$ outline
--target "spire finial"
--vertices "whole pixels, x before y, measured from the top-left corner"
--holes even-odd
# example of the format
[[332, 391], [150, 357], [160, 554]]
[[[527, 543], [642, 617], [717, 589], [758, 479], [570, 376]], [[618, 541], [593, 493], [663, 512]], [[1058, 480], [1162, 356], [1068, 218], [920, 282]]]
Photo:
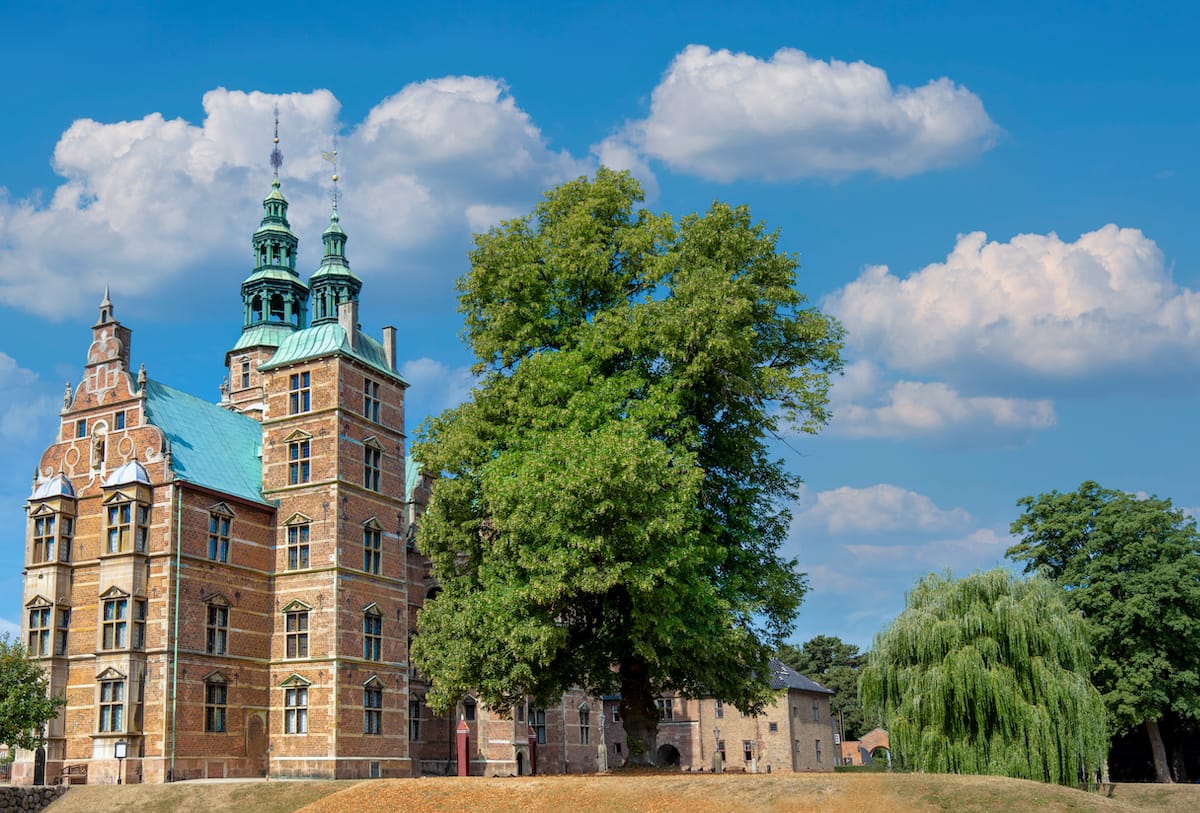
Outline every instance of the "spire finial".
[[333, 219], [337, 220], [338, 207], [338, 203], [340, 196], [338, 185], [339, 178], [338, 171], [338, 157], [336, 132], [332, 140], [332, 147], [331, 151], [322, 151], [321, 157], [333, 165], [333, 173], [331, 177], [332, 185], [331, 194]]
[[270, 162], [274, 171], [274, 180], [278, 182], [279, 176], [279, 169], [283, 162], [283, 157], [279, 147], [279, 114], [278, 105], [276, 104], [273, 109], [274, 117], [274, 128], [273, 149], [270, 155]]
[[104, 295], [99, 307], [100, 315], [100, 323], [105, 323], [113, 321], [113, 306], [110, 297], [109, 285], [106, 285]]

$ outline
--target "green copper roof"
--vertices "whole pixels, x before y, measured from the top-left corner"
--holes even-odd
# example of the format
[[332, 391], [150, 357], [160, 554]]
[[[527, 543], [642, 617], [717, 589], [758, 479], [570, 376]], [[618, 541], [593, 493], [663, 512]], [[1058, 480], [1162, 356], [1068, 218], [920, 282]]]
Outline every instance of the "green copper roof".
[[389, 367], [383, 347], [379, 342], [360, 332], [358, 350], [352, 348], [345, 330], [338, 323], [327, 323], [317, 325], [292, 333], [280, 345], [273, 357], [265, 364], [260, 365], [259, 370], [269, 370], [293, 363], [328, 355], [340, 355], [354, 359], [398, 381], [405, 386], [409, 384], [398, 373]]
[[145, 407], [148, 421], [162, 430], [170, 444], [174, 473], [182, 480], [255, 502], [265, 503], [261, 489], [262, 475], [261, 456], [262, 426], [256, 421], [152, 380], [147, 380]]
[[328, 277], [343, 277], [357, 281], [359, 279], [348, 266], [342, 262], [334, 261], [332, 262], [326, 262], [314, 273], [310, 279], [310, 288], [315, 284], [313, 281]]
[[421, 480], [422, 466], [410, 455], [406, 457], [406, 475], [405, 500], [411, 502], [414, 498], [414, 493]]
[[305, 289], [309, 287], [301, 280], [296, 272], [276, 267], [263, 267], [255, 270], [241, 284], [246, 284], [265, 280], [286, 282], [291, 286]]
[[295, 328], [289, 325], [261, 323], [244, 329], [236, 344], [229, 352], [235, 352], [239, 350], [260, 346], [273, 347], [279, 347], [287, 338], [295, 333]]

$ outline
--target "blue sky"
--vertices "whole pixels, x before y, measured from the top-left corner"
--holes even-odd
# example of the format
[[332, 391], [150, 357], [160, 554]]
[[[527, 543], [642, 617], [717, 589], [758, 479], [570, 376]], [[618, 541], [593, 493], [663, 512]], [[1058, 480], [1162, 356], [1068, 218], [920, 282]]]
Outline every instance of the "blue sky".
[[680, 217], [716, 200], [748, 205], [802, 261], [799, 289], [848, 326], [847, 371], [834, 387], [835, 421], [820, 437], [791, 437], [778, 453], [805, 480], [787, 545], [813, 583], [793, 637], [835, 634], [863, 647], [903, 606], [904, 591], [930, 569], [961, 573], [1002, 563], [1017, 498], [1094, 479], [1109, 487], [1167, 496], [1184, 508], [1200, 507], [1194, 451], [1200, 438], [1200, 243], [1196, 240], [1200, 78], [1193, 55], [1196, 14], [1180, 6], [1150, 9], [1132, 4], [980, 4], [772, 3], [536, 4], [513, 10], [500, 3], [207, 5], [204, 15], [134, 3], [117, 12], [97, 5], [4, 3], [6, 71], [0, 81], [8, 124], [0, 132], [0, 430], [8, 463], [0, 477], [0, 575], [10, 599], [0, 607], [0, 629], [18, 624], [25, 500], [39, 454], [54, 436], [63, 383], [78, 383], [99, 298], [110, 283], [118, 318], [133, 329], [133, 359], [156, 378], [217, 401], [224, 354], [241, 330], [240, 282], [250, 271], [249, 242], [270, 184], [271, 107], [280, 105], [284, 185], [306, 275], [317, 267], [321, 231], [328, 215], [327, 170], [318, 157], [336, 130], [342, 159], [342, 215], [352, 265], [364, 282], [362, 321], [370, 333], [395, 323], [410, 388], [408, 426], [464, 397], [470, 383], [453, 292], [473, 232], [530, 209], [543, 190], [607, 163], [634, 171], [650, 191], [648, 206]]

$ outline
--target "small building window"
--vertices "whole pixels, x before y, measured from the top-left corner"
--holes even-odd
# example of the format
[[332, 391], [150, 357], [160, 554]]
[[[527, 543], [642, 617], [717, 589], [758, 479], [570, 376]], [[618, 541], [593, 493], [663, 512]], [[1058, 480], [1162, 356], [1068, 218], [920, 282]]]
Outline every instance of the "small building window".
[[415, 742], [420, 741], [420, 721], [421, 705], [419, 699], [415, 698], [409, 701], [408, 707], [409, 717], [408, 721], [409, 733], [409, 740]]
[[364, 712], [364, 734], [371, 735], [382, 735], [382, 708], [383, 690], [377, 686], [366, 686], [364, 690], [363, 698]]
[[473, 698], [468, 696], [463, 701], [463, 716], [466, 721], [475, 721], [477, 714], [477, 701]]
[[284, 723], [285, 734], [306, 734], [308, 729], [308, 688], [304, 686], [293, 686], [285, 689], [285, 712]]
[[229, 561], [230, 535], [230, 516], [214, 512], [210, 516], [210, 523], [208, 543], [208, 559], [224, 563]]
[[769, 732], [774, 733], [778, 733], [778, 723], [773, 721], [768, 723]]
[[222, 682], [213, 682], [205, 683], [205, 733], [222, 733], [226, 731], [227, 698], [227, 685]]
[[612, 709], [612, 722], [616, 723], [621, 722], [621, 719], [619, 710], [619, 706], [614, 705]]
[[379, 575], [381, 571], [382, 533], [381, 529], [372, 525], [366, 525], [363, 531], [363, 570], [374, 575]]
[[368, 378], [364, 380], [363, 407], [363, 413], [365, 417], [377, 423], [380, 423], [380, 387], [379, 383]]
[[714, 704], [714, 711], [715, 717], [719, 719], [723, 717], [723, 702], [720, 700], [716, 700]]
[[288, 444], [289, 466], [289, 484], [294, 485], [310, 482], [310, 440], [306, 438], [293, 441]]
[[80, 439], [87, 437], [87, 423], [86, 419], [80, 419], [75, 422], [75, 438]]
[[227, 650], [228, 637], [229, 607], [218, 603], [210, 603], [207, 608], [206, 637], [206, 649], [209, 654], [226, 654]]
[[101, 649], [105, 650], [122, 649], [128, 647], [128, 598], [121, 597], [105, 599], [102, 604], [102, 634]]
[[529, 719], [529, 725], [534, 729], [537, 744], [546, 744], [546, 713], [544, 709], [530, 708], [528, 713]]
[[753, 754], [752, 741], [744, 740], [743, 745], [744, 760], [749, 763], [753, 758]]
[[310, 372], [291, 374], [289, 381], [289, 414], [299, 414], [308, 412], [311, 408]]
[[124, 680], [105, 680], [100, 683], [100, 696], [98, 720], [98, 728], [100, 732], [124, 732], [124, 712], [125, 684]]
[[726, 752], [726, 744], [725, 740], [721, 739], [717, 743], [717, 750], [723, 763], [727, 759]]
[[146, 599], [133, 599], [132, 647], [136, 649], [145, 649], [145, 639], [146, 623], [148, 612], [148, 603]]
[[659, 711], [661, 720], [668, 721], [674, 719], [673, 708], [673, 698], [660, 697], [655, 700], [655, 704]]
[[122, 410], [116, 412], [114, 415], [114, 428], [117, 430], [122, 430], [126, 428], [126, 412]]
[[51, 655], [50, 649], [52, 608], [48, 606], [32, 607], [28, 614], [28, 653], [30, 657], [45, 657]]
[[363, 656], [365, 660], [381, 661], [382, 627], [382, 617], [377, 611], [365, 613], [363, 619]]
[[306, 524], [301, 524], [287, 527], [287, 566], [289, 570], [303, 569], [310, 567], [310, 526]]
[[821, 740], [817, 739], [815, 742], [815, 760], [818, 764], [822, 762]]
[[36, 517], [34, 521], [32, 562], [36, 563], [51, 562], [55, 560], [55, 553], [57, 538], [57, 515], [52, 514], [44, 516]]
[[579, 744], [586, 745], [590, 744], [590, 708], [585, 705], [580, 707], [578, 712], [579, 716]]
[[74, 518], [63, 516], [60, 521], [61, 533], [60, 538], [61, 542], [59, 554], [61, 562], [70, 562], [72, 555], [72, 549]]
[[812, 718], [814, 722], [819, 722], [820, 718], [820, 706], [818, 701], [813, 701], [811, 705], [812, 714]]
[[57, 622], [55, 642], [55, 655], [64, 656], [68, 654], [68, 637], [71, 614], [70, 608], [60, 608], [57, 612]]
[[286, 613], [285, 618], [285, 632], [286, 658], [307, 658], [309, 650], [309, 615], [306, 610]]
[[364, 486], [368, 489], [374, 491], [379, 491], [380, 486], [381, 466], [381, 449], [376, 446], [370, 445], [364, 445]]
[[241, 361], [241, 388], [246, 389], [250, 387], [251, 373], [251, 365], [249, 361]]

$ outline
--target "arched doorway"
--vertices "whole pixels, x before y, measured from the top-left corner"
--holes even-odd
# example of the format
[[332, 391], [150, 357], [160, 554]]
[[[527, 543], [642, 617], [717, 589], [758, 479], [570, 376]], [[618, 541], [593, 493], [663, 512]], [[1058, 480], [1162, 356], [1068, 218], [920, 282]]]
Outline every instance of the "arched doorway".
[[678, 768], [681, 762], [681, 756], [679, 751], [674, 745], [668, 744], [662, 744], [657, 750], [657, 763], [658, 767], [663, 768], [671, 767]]
[[525, 774], [524, 759], [524, 752], [518, 751], [516, 755], [516, 772], [519, 777]]

